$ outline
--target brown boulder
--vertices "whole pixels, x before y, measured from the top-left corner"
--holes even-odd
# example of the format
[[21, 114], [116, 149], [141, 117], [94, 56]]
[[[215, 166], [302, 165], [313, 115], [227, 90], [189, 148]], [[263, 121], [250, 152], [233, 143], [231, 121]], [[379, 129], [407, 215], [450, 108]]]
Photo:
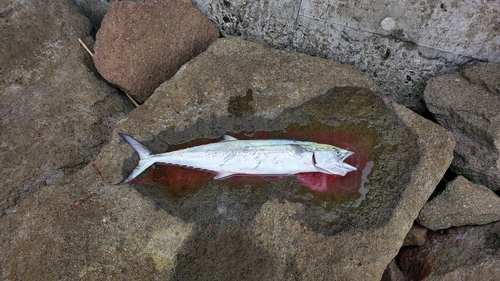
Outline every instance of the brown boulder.
[[101, 28], [96, 35], [94, 62], [99, 72], [105, 79], [119, 87], [140, 102], [144, 102], [160, 84], [172, 77], [182, 65], [205, 50], [211, 43], [219, 37], [219, 31], [207, 18], [188, 1], [174, 0], [164, 1], [158, 0], [149, 2], [116, 2], [112, 4], [102, 22]]

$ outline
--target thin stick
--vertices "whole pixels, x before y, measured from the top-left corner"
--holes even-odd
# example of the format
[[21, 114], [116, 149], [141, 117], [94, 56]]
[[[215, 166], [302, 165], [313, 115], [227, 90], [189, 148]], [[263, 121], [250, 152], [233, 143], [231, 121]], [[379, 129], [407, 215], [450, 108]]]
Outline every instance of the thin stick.
[[93, 57], [93, 54], [90, 50], [80, 38], [77, 38], [79, 42], [89, 54]]
[[[77, 38], [78, 41], [91, 56], [93, 57], [93, 54], [83, 41], [79, 38]], [[126, 95], [131, 101], [135, 106], [136, 107], [138, 107], [139, 106], [137, 102], [128, 94], [124, 92]]]
[[125, 92], [124, 92], [126, 95], [131, 101], [135, 106], [136, 107], [140, 106], [139, 105], [130, 95]]

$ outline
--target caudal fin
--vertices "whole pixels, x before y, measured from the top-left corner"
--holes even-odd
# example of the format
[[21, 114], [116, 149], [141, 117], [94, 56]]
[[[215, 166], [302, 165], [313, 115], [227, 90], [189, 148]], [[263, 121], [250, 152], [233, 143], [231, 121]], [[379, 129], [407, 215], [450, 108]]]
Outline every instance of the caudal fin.
[[127, 177], [122, 180], [119, 184], [125, 184], [129, 182], [142, 173], [142, 172], [155, 163], [152, 152], [132, 137], [122, 133], [119, 133], [120, 136], [136, 151], [139, 156], [139, 161], [137, 165]]

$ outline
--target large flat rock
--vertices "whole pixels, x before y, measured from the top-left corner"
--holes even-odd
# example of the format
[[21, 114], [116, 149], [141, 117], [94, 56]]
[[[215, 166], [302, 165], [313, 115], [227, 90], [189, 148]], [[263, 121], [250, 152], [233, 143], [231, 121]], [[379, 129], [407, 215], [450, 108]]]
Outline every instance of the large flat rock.
[[[362, 73], [350, 67], [326, 60], [267, 48], [235, 38], [219, 39], [204, 53], [182, 67], [172, 79], [160, 86], [148, 100], [117, 125], [112, 138], [93, 163], [72, 176], [42, 189], [0, 220], [3, 273], [7, 279], [29, 279], [38, 269], [41, 276], [51, 279], [60, 276], [70, 279], [95, 277], [117, 279], [214, 280], [287, 280], [291, 278], [306, 280], [380, 280], [385, 268], [396, 255], [410, 227], [451, 161], [454, 144], [452, 136], [441, 127], [380, 96], [374, 83]], [[342, 178], [312, 178], [326, 185], [326, 192], [312, 191], [294, 177], [270, 178], [238, 178], [221, 181], [212, 181], [213, 175], [161, 166], [149, 169], [137, 180], [143, 184], [118, 186], [112, 184], [120, 181], [133, 167], [137, 159], [128, 145], [118, 136], [118, 132], [129, 133], [157, 153], [197, 139], [215, 139], [225, 132], [243, 138], [280, 137], [300, 138], [342, 146], [357, 152], [349, 161], [359, 169]], [[11, 256], [28, 256], [33, 258], [12, 260]]]

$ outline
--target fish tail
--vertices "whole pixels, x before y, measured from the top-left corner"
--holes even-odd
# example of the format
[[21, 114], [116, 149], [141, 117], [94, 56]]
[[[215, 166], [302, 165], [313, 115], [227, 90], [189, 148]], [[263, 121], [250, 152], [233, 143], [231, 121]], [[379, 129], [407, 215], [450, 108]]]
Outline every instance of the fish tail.
[[137, 165], [127, 177], [122, 180], [119, 184], [124, 184], [128, 183], [140, 174], [149, 167], [155, 163], [155, 160], [151, 151], [143, 145], [136, 140], [130, 136], [122, 133], [118, 133], [137, 153], [140, 159]]

